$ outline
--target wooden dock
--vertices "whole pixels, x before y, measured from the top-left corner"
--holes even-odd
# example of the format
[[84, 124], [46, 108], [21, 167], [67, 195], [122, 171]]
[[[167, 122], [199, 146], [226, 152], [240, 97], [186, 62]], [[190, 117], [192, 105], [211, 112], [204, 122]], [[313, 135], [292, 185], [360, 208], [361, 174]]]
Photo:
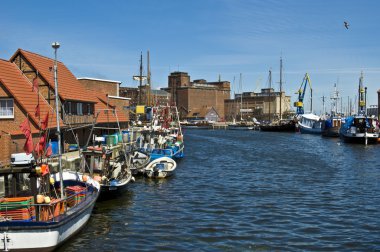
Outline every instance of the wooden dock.
[[228, 128], [228, 124], [225, 122], [217, 122], [212, 124], [212, 128], [213, 130], [218, 129], [222, 129], [227, 130]]

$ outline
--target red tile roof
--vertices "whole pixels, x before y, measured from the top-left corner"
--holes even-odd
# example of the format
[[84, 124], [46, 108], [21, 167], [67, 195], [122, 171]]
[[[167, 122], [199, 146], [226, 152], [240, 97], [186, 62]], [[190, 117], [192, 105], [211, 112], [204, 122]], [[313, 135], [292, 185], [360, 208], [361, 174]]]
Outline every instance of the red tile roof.
[[[107, 104], [106, 102], [102, 102], [102, 99], [98, 99], [101, 100], [96, 104], [95, 105], [95, 113], [99, 112], [98, 118], [97, 119], [97, 123], [117, 122], [118, 121], [119, 123], [128, 121], [125, 111], [120, 111], [120, 110], [116, 108], [116, 115], [110, 112], [111, 113], [107, 113], [104, 111], [108, 111], [107, 108]], [[108, 109], [112, 109], [116, 107], [110, 104]], [[116, 117], [117, 114], [117, 119]]]
[[[75, 100], [95, 103], [95, 111], [103, 111], [98, 115], [97, 123], [104, 123], [108, 122], [113, 123], [117, 122], [116, 118], [111, 112], [107, 115], [104, 111], [107, 107], [107, 99], [106, 94], [104, 94], [95, 90], [87, 90], [83, 84], [77, 79], [63, 63], [58, 61], [57, 63], [58, 67], [58, 74], [59, 96], [64, 100]], [[35, 70], [38, 70], [40, 76], [48, 82], [50, 86], [54, 89], [54, 75], [52, 70], [51, 70], [54, 65], [54, 60], [19, 48], [9, 60], [12, 61], [20, 54], [32, 65]], [[123, 111], [117, 111], [118, 121], [121, 122], [127, 122], [128, 118]], [[110, 106], [114, 109], [115, 105], [110, 102]], [[34, 109], [29, 111], [34, 111]]]
[[[28, 115], [30, 119], [34, 122], [34, 125], [40, 126], [39, 119], [38, 117], [35, 117], [35, 109], [37, 105], [38, 101], [36, 92], [32, 91], [32, 84], [26, 77], [18, 68], [15, 64], [5, 60], [0, 60], [0, 81], [18, 103]], [[45, 116], [48, 110], [49, 112], [49, 119], [48, 128], [56, 128], [56, 117], [52, 107], [48, 104], [40, 94], [39, 102], [40, 106], [41, 121]], [[17, 134], [22, 132], [17, 128], [11, 133]], [[60, 125], [63, 125], [61, 120]]]
[[[74, 100], [92, 102], [97, 102], [97, 100], [94, 96], [88, 95], [87, 90], [83, 86], [71, 72], [63, 63], [58, 61], [57, 64], [57, 71], [58, 75], [57, 77], [59, 88], [59, 96], [64, 100]], [[10, 60], [11, 61], [20, 53], [39, 73], [48, 83], [54, 90], [54, 74], [53, 70], [54, 63], [54, 59], [46, 57], [27, 51], [20, 49], [18, 49], [15, 53]]]

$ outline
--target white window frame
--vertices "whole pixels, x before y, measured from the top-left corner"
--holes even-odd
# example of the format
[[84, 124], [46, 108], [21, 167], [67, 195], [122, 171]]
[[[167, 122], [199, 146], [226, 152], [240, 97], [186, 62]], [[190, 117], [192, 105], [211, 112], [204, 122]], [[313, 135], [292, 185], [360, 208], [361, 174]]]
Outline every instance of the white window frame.
[[[6, 108], [5, 106], [4, 111], [8, 111], [6, 110], [9, 109], [12, 111], [12, 115], [3, 115], [3, 107], [1, 107], [1, 102], [0, 105], [0, 119], [13, 119], [14, 117], [14, 99], [12, 98], [0, 98], [0, 101], [5, 101], [7, 102], [6, 104]], [[8, 107], [8, 100], [9, 101], [11, 101], [13, 106], [12, 107]]]

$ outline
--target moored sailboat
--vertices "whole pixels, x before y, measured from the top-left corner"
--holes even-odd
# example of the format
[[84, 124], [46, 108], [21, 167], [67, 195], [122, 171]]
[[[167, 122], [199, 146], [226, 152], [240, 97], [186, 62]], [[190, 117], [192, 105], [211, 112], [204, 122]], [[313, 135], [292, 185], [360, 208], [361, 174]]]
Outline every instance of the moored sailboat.
[[[261, 131], [280, 132], [295, 132], [296, 124], [295, 120], [293, 119], [283, 119], [282, 116], [282, 84], [283, 86], [282, 79], [282, 58], [280, 58], [280, 100], [279, 104], [280, 109], [279, 114], [279, 120], [272, 120], [274, 121], [269, 120], [269, 123], [264, 124], [264, 123], [260, 125], [260, 129]], [[271, 86], [271, 71], [270, 73], [270, 88]], [[269, 111], [269, 117], [271, 112], [271, 111]], [[269, 110], [270, 110], [270, 106], [269, 105]]]

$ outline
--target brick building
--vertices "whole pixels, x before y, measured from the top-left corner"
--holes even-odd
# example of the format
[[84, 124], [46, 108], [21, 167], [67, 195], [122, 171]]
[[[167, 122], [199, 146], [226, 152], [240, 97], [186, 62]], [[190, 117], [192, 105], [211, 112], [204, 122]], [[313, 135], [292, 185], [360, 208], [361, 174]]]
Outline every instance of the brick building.
[[184, 119], [192, 109], [204, 107], [213, 107], [216, 111], [221, 119], [223, 120], [225, 116], [224, 100], [230, 98], [230, 82], [226, 81], [208, 82], [203, 79], [195, 80], [191, 83], [189, 74], [185, 72], [173, 72], [168, 77], [168, 88], [162, 89], [170, 93], [171, 97], [171, 102], [176, 104], [180, 114], [180, 118]]
[[119, 113], [125, 114], [128, 117], [126, 114], [128, 114], [126, 107], [130, 105], [130, 98], [122, 97], [120, 95], [120, 88], [121, 82], [119, 81], [101, 79], [82, 77], [83, 78], [78, 78], [79, 82], [90, 92], [94, 93], [96, 97], [106, 105], [116, 107]]
[[[11, 153], [19, 152], [23, 152], [23, 146], [25, 142], [25, 138], [18, 126], [27, 118], [29, 119], [34, 143], [38, 142], [41, 120], [49, 110], [49, 122], [48, 127], [49, 131], [48, 140], [55, 140], [56, 123], [55, 110], [54, 71], [53, 73], [54, 60], [19, 48], [9, 61], [0, 59], [0, 144], [2, 144], [2, 150], [0, 153], [0, 160], [4, 163], [8, 162]], [[106, 113], [103, 109], [112, 108], [118, 111], [117, 105], [107, 100], [106, 94], [94, 89], [94, 91], [89, 90], [83, 85], [76, 78], [62, 62], [57, 62], [58, 67], [57, 76], [59, 86], [60, 118], [60, 122], [62, 129], [62, 138], [71, 143], [76, 143], [75, 137], [78, 137], [80, 146], [87, 141], [89, 131], [85, 128], [91, 126], [97, 116], [96, 122], [98, 127], [117, 123], [115, 116], [111, 113]], [[118, 113], [118, 120], [122, 127], [127, 125], [128, 121], [128, 116]], [[41, 117], [37, 117], [35, 114], [37, 104], [39, 104]], [[32, 90], [33, 82], [37, 84], [35, 92]], [[98, 129], [94, 132], [100, 135], [102, 130]]]
[[170, 103], [171, 98], [170, 93], [163, 90], [151, 90], [151, 100], [152, 100], [154, 105], [166, 105]]
[[120, 87], [119, 92], [121, 97], [125, 97], [130, 98], [130, 106], [136, 106], [138, 102], [138, 100], [139, 88], [129, 87]]
[[77, 78], [80, 82], [86, 89], [90, 90], [94, 90], [102, 92], [103, 94], [107, 94], [113, 96], [119, 96], [120, 92], [120, 87], [121, 83], [120, 81], [110, 80], [101, 79], [85, 77]]
[[225, 100], [226, 115], [226, 119], [229, 121], [244, 119], [245, 120], [251, 120], [255, 118], [261, 121], [266, 120], [272, 120], [280, 118], [280, 99], [281, 101], [281, 112], [283, 117], [290, 114], [295, 113], [291, 109], [290, 101], [291, 97], [286, 95], [285, 96], [285, 92], [275, 92], [273, 88], [263, 88], [260, 93], [250, 92], [243, 92], [241, 96], [241, 94], [236, 94], [234, 99], [229, 99]]

